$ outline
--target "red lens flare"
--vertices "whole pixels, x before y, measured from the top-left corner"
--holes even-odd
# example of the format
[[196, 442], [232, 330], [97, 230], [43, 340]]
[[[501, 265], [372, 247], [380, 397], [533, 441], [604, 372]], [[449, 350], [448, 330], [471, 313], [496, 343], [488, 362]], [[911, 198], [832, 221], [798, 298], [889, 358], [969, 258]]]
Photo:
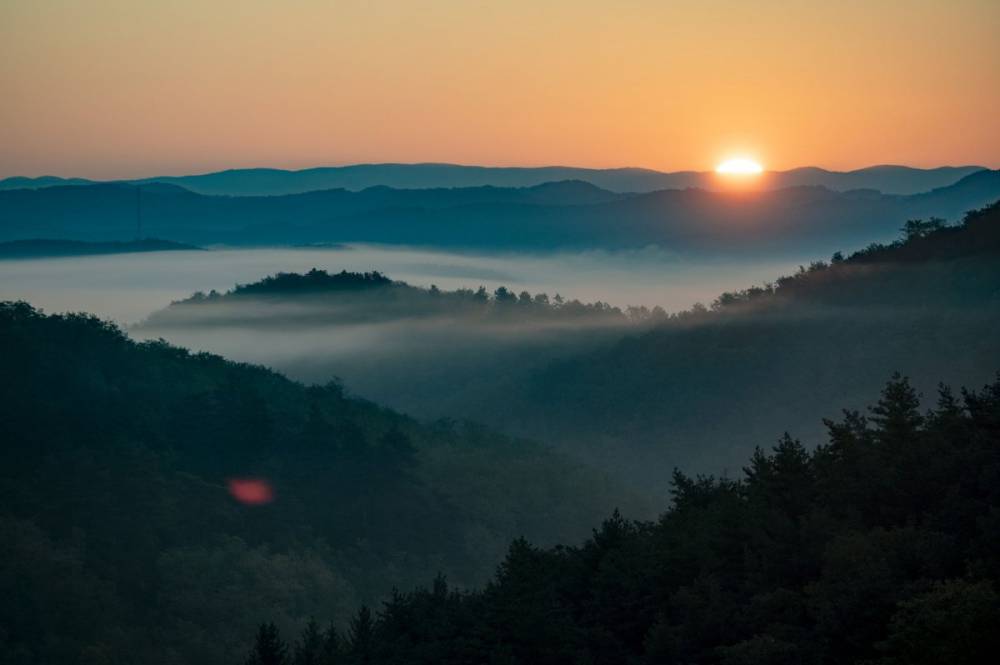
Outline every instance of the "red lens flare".
[[274, 500], [275, 494], [272, 486], [267, 480], [256, 478], [233, 478], [226, 481], [228, 489], [233, 498], [246, 505], [262, 505], [270, 503]]

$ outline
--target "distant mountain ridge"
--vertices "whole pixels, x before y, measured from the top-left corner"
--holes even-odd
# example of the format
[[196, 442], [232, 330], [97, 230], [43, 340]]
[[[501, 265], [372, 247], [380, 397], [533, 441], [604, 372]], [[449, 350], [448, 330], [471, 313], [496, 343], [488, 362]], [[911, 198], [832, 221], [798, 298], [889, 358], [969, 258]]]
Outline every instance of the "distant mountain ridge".
[[[718, 190], [722, 185], [713, 172], [684, 171], [666, 172], [640, 168], [597, 169], [557, 166], [535, 167], [493, 167], [430, 163], [404, 164], [385, 163], [309, 168], [295, 171], [269, 168], [233, 169], [210, 173], [178, 176], [161, 176], [123, 181], [137, 184], [154, 182], [175, 184], [200, 194], [242, 196], [284, 195], [331, 189], [358, 191], [377, 185], [401, 189], [461, 188], [488, 186], [524, 188], [555, 181], [577, 180], [617, 193], [695, 188]], [[949, 185], [985, 167], [975, 165], [924, 169], [895, 165], [880, 165], [844, 172], [832, 171], [816, 167], [806, 167], [766, 173], [764, 188], [777, 189], [800, 185], [821, 186], [837, 191], [856, 189], [873, 189], [888, 194], [914, 194]], [[14, 177], [0, 180], [0, 190], [86, 184], [99, 182], [78, 178], [63, 179], [52, 175], [36, 178]]]
[[765, 191], [714, 192], [698, 189], [666, 190], [637, 194], [615, 193], [581, 181], [554, 182], [525, 188], [480, 187], [423, 189], [368, 188], [359, 192], [337, 189], [282, 196], [237, 197], [200, 195], [174, 184], [153, 183], [140, 186], [116, 183], [0, 191], [0, 239], [57, 238], [98, 241], [131, 238], [140, 206], [144, 231], [154, 236], [192, 244], [280, 245], [322, 242], [353, 242], [500, 250], [549, 250], [567, 248], [623, 249], [655, 245], [680, 250], [722, 250], [733, 252], [828, 250], [888, 240], [907, 219], [933, 217], [951, 219], [1000, 198], [1000, 171], [978, 171], [949, 186], [914, 195], [886, 195], [870, 190], [835, 191], [813, 185]]
[[69, 240], [30, 239], [0, 242], [0, 259], [95, 255], [186, 250], [201, 250], [197, 246], [151, 238], [145, 238], [130, 241], [92, 242]]

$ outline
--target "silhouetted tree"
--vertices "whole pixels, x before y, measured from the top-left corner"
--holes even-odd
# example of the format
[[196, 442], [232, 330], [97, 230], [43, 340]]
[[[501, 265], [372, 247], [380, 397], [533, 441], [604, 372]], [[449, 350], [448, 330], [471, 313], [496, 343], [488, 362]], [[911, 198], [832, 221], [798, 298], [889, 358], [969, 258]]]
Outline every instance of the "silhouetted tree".
[[351, 620], [347, 633], [346, 650], [350, 658], [350, 662], [360, 665], [367, 665], [373, 661], [376, 634], [375, 636], [376, 625], [374, 617], [370, 609], [366, 606], [362, 606]]
[[293, 665], [326, 665], [324, 654], [324, 637], [321, 633], [318, 624], [314, 619], [310, 619], [295, 646], [292, 661]]
[[280, 637], [277, 627], [272, 623], [265, 623], [260, 625], [253, 648], [245, 661], [246, 665], [284, 665], [288, 664], [287, 651], [287, 646]]

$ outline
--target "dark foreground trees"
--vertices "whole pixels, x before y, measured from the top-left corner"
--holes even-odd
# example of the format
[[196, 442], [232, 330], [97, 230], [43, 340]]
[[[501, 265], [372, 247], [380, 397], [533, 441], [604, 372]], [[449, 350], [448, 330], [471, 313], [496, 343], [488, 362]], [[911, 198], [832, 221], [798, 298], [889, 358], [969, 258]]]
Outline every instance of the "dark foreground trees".
[[367, 608], [358, 613], [348, 632], [352, 645], [332, 653], [324, 663], [717, 663], [724, 665], [759, 663], [864, 663], [873, 664], [990, 662], [1000, 647], [1000, 381], [958, 397], [942, 386], [935, 409], [921, 413], [918, 397], [907, 380], [896, 375], [867, 414], [846, 411], [840, 421], [828, 421], [829, 442], [810, 453], [787, 434], [770, 452], [756, 451], [740, 480], [673, 474], [674, 505], [655, 523], [630, 522], [615, 513], [580, 547], [535, 548], [523, 540], [515, 541], [492, 582], [477, 592], [458, 592], [439, 578], [431, 588], [393, 594], [374, 619]]
[[[45, 316], [25, 303], [0, 303], [0, 665], [139, 663], [146, 665], [214, 665], [244, 654], [246, 638], [264, 615], [286, 633], [312, 616], [347, 621], [359, 604], [385, 597], [395, 585], [411, 586], [441, 571], [469, 586], [487, 581], [508, 540], [524, 532], [556, 542], [581, 536], [613, 500], [603, 477], [532, 442], [509, 439], [479, 426], [448, 422], [426, 425], [345, 393], [337, 384], [306, 387], [265, 369], [179, 349], [161, 342], [135, 343], [113, 325], [82, 315]], [[282, 662], [275, 632], [265, 631], [254, 662]]]

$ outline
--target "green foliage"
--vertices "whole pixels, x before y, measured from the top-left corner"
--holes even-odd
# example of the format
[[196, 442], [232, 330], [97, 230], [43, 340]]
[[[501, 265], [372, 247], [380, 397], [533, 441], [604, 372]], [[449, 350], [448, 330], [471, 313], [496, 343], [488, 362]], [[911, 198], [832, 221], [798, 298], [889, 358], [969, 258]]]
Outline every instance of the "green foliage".
[[984, 663], [994, 658], [1000, 649], [1000, 635], [996, 632], [1000, 622], [1000, 598], [995, 590], [995, 581], [954, 579], [934, 582], [930, 589], [901, 602], [890, 620], [888, 640], [879, 645], [882, 651], [894, 654], [879, 661], [884, 664], [903, 663], [914, 665], [931, 665], [941, 663]]
[[[44, 316], [23, 302], [0, 305], [0, 404], [0, 661], [22, 663], [74, 662], [91, 652], [96, 662], [132, 659], [151, 664], [219, 663], [245, 650], [245, 637], [266, 616], [286, 635], [317, 615], [344, 625], [357, 606], [387, 597], [394, 585], [411, 585], [440, 571], [465, 585], [482, 583], [502, 556], [507, 540], [522, 533], [545, 541], [582, 538], [611, 501], [611, 489], [599, 475], [539, 445], [463, 424], [428, 426], [349, 395], [336, 383], [306, 387], [263, 368], [238, 364], [154, 342], [135, 344], [113, 325], [85, 315]], [[265, 479], [275, 499], [263, 505], [243, 505], [228, 494], [227, 483], [233, 479]], [[309, 662], [317, 650], [314, 634], [290, 654]], [[335, 630], [324, 633], [323, 652], [340, 653], [342, 640]]]
[[998, 521], [982, 517], [1000, 512], [1000, 377], [980, 392], [964, 392], [961, 402], [943, 388], [937, 408], [921, 415], [910, 381], [897, 375], [888, 382], [868, 419], [849, 411], [840, 422], [829, 422], [829, 443], [811, 453], [787, 434], [768, 452], [757, 449], [740, 480], [673, 475], [673, 506], [655, 523], [631, 522], [614, 513], [582, 546], [538, 548], [521, 538], [513, 542], [493, 581], [480, 591], [454, 594], [440, 578], [433, 588], [393, 595], [374, 619], [366, 608], [356, 615], [371, 663], [605, 663], [777, 664], [986, 662], [998, 650]]

